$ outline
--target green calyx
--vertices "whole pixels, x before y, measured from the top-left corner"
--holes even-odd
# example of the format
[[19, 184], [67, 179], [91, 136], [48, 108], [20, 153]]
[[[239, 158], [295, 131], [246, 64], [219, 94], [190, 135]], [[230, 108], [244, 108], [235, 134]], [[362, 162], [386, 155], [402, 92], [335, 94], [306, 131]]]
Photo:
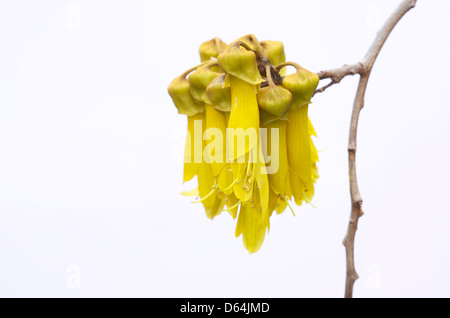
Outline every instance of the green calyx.
[[221, 39], [217, 37], [215, 38], [205, 42], [200, 46], [199, 51], [201, 59], [202, 62], [210, 60], [212, 58], [217, 58], [217, 56], [225, 51], [228, 47], [228, 45], [221, 40]]
[[292, 95], [292, 100], [290, 109], [291, 111], [299, 107], [310, 103], [310, 101], [318, 85], [319, 81], [318, 75], [305, 69], [298, 65], [294, 63], [283, 63], [276, 66], [277, 70], [287, 65], [291, 65], [296, 67], [297, 72], [286, 76], [283, 79], [283, 87], [290, 91]]
[[204, 111], [204, 106], [196, 101], [191, 94], [189, 83], [184, 74], [182, 76], [175, 78], [168, 87], [168, 91], [177, 109], [179, 114], [187, 115], [188, 116], [192, 116], [196, 114]]
[[259, 112], [260, 118], [260, 125], [263, 126], [267, 125], [268, 124], [277, 120], [289, 120], [289, 112], [287, 112], [281, 116], [276, 116], [267, 112], [264, 110], [260, 108], [259, 110], [261, 111]]
[[190, 86], [190, 90], [193, 97], [197, 100], [201, 102], [207, 103], [211, 103], [206, 93], [206, 89], [211, 82], [217, 77], [221, 75], [221, 74], [211, 69], [212, 67], [218, 64], [215, 62], [209, 62], [197, 68], [194, 72], [189, 75], [188, 80]]
[[261, 43], [257, 40], [256, 36], [252, 34], [249, 34], [238, 39], [237, 41], [241, 41], [241, 42], [245, 43], [248, 48], [256, 52], [260, 57], [260, 58], [264, 58], [267, 57], [263, 47]]
[[[279, 41], [273, 41], [267, 40], [260, 43], [267, 57], [272, 65], [277, 65], [285, 62], [285, 53], [283, 43]], [[285, 74], [280, 74], [283, 75]]]
[[220, 67], [227, 73], [235, 76], [245, 81], [254, 85], [258, 85], [262, 82], [262, 78], [258, 70], [258, 68], [255, 53], [244, 48], [241, 41], [236, 41], [229, 46], [226, 51], [221, 54], [217, 57], [217, 61]]
[[209, 98], [210, 102], [215, 109], [225, 112], [231, 111], [231, 93], [230, 86], [226, 84], [225, 77], [226, 79], [226, 74], [222, 74], [214, 79], [208, 86], [206, 89], [206, 94]]
[[266, 73], [267, 79], [269, 86], [263, 88], [257, 92], [257, 99], [259, 107], [268, 113], [275, 116], [280, 117], [287, 112], [290, 106], [292, 98], [292, 94], [286, 89], [280, 86], [275, 85], [272, 79], [271, 74], [270, 66], [266, 66]]
[[292, 98], [292, 94], [286, 89], [280, 86], [268, 86], [258, 91], [257, 96], [258, 104], [260, 108], [273, 115], [279, 117], [286, 113], [291, 103]]

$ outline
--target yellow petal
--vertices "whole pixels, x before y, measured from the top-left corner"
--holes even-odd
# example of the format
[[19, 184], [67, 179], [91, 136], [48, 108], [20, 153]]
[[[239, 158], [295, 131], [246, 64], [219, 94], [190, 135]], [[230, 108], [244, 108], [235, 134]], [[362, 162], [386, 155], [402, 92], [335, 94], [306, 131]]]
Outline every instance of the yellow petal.
[[244, 163], [231, 163], [230, 165], [232, 168], [233, 177], [235, 181], [234, 184], [233, 191], [236, 197], [243, 202], [249, 201], [252, 199], [254, 183], [254, 179], [256, 168], [256, 164], [251, 162], [255, 159], [253, 159], [253, 151], [246, 154]]
[[251, 253], [258, 251], [261, 247], [264, 241], [265, 236], [268, 226], [268, 222], [262, 218], [262, 212], [255, 206], [257, 205], [250, 203], [242, 203], [240, 208], [238, 220], [235, 233], [237, 237], [243, 234], [243, 243], [245, 248]]
[[229, 195], [233, 193], [234, 182], [233, 175], [230, 169], [230, 165], [226, 164], [219, 174], [218, 179], [218, 184], [219, 190], [227, 195]]
[[[271, 189], [273, 190], [275, 194], [283, 194], [289, 197], [291, 194], [289, 183], [289, 169], [286, 140], [286, 133], [287, 121], [283, 120], [277, 120], [267, 124], [263, 127], [267, 129], [267, 148], [264, 149], [264, 154], [267, 156], [266, 161], [270, 158], [272, 162], [268, 162], [268, 176]], [[276, 136], [276, 129], [278, 129], [278, 139]], [[278, 165], [275, 161], [278, 161]]]
[[205, 143], [206, 144], [203, 152], [205, 162], [211, 164], [212, 171], [214, 176], [218, 176], [225, 164], [226, 160], [226, 143], [225, 139], [226, 133], [226, 120], [224, 114], [216, 109], [211, 105], [206, 104], [206, 130], [204, 135]]
[[228, 126], [231, 130], [227, 130], [227, 160], [231, 162], [240, 157], [242, 157], [256, 146], [258, 141], [259, 117], [259, 113], [256, 95], [256, 86], [248, 83], [234, 76], [230, 76], [231, 95], [232, 105]]
[[262, 144], [260, 139], [259, 148], [259, 154], [257, 163], [256, 168], [255, 176], [256, 182], [258, 188], [259, 196], [259, 200], [261, 207], [262, 217], [269, 219], [269, 180], [266, 168], [262, 151]]
[[315, 130], [308, 116], [308, 130], [309, 134], [314, 136], [317, 137], [316, 131]]
[[311, 158], [312, 158], [311, 151], [311, 142], [308, 130], [308, 105], [305, 105], [290, 112], [289, 121], [287, 125], [287, 149], [289, 166], [292, 172], [300, 177], [301, 180], [305, 183], [311, 180], [313, 164]]
[[314, 194], [314, 183], [318, 177], [316, 162], [318, 161], [318, 156], [317, 151], [311, 139], [311, 135], [316, 133], [307, 115], [308, 109], [308, 105], [304, 105], [290, 112], [290, 119], [287, 128], [287, 133], [288, 159], [290, 170], [289, 176], [290, 180], [291, 188], [296, 204], [301, 205], [303, 201], [310, 203]]
[[269, 195], [269, 204], [270, 216], [272, 215], [273, 211], [276, 211], [278, 215], [285, 211], [289, 204], [288, 203], [288, 198], [281, 195], [279, 195], [275, 194], [272, 190], [270, 190]]
[[196, 188], [195, 188], [191, 190], [182, 192], [181, 194], [185, 196], [199, 196], [199, 190], [197, 186]]
[[[202, 138], [204, 131], [205, 113], [203, 112], [192, 116], [188, 116], [188, 127], [185, 146], [184, 163], [183, 182], [189, 181], [196, 175], [199, 168], [202, 156], [203, 148], [203, 142]], [[195, 124], [197, 120], [197, 128], [199, 123], [201, 124], [199, 131], [195, 131]]]
[[286, 209], [288, 205], [288, 201], [281, 198], [282, 197], [277, 197], [277, 204], [278, 202], [276, 209], [275, 209], [278, 215], [279, 214], [283, 213]]
[[[212, 173], [210, 165], [202, 163], [198, 171], [198, 186], [199, 190], [200, 198], [204, 198], [212, 192], [215, 183], [215, 179]], [[214, 194], [209, 196], [208, 198], [202, 201], [207, 217], [212, 219], [221, 212], [225, 203], [223, 199]]]
[[292, 191], [293, 196], [296, 204], [300, 207], [305, 199], [303, 194], [305, 193], [305, 183], [301, 180], [299, 176], [291, 172], [290, 175], [290, 180]]
[[232, 193], [228, 196], [227, 196], [225, 201], [226, 205], [229, 208], [233, 208], [228, 211], [229, 213], [233, 218], [234, 220], [237, 216], [239, 207], [240, 206], [236, 204], [240, 201], [235, 197], [236, 196]]

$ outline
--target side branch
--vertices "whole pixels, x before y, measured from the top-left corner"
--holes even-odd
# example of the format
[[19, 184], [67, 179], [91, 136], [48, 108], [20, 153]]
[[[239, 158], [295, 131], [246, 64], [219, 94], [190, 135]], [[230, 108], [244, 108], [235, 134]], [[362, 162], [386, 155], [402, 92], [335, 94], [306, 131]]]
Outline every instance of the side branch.
[[319, 79], [331, 79], [330, 83], [316, 90], [314, 94], [323, 92], [324, 91], [331, 86], [340, 82], [345, 76], [351, 75], [360, 74], [364, 72], [364, 66], [362, 63], [360, 63], [349, 65], [344, 65], [339, 68], [328, 70], [318, 72]]

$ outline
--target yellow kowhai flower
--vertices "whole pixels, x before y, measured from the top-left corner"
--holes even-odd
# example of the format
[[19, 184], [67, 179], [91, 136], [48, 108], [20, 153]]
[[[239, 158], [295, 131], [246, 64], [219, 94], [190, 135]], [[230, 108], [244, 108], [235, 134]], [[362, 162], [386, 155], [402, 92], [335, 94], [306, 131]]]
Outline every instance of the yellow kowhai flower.
[[[286, 135], [286, 131], [288, 119], [286, 112], [291, 105], [292, 95], [289, 91], [275, 85], [271, 77], [272, 71], [270, 67], [266, 67], [266, 74], [268, 86], [259, 91], [257, 96], [260, 108], [261, 126], [266, 129], [266, 138], [263, 143], [264, 152], [267, 156], [266, 161], [271, 166], [267, 168], [272, 170], [274, 154], [269, 154], [269, 150], [278, 149], [278, 161], [275, 171], [268, 173], [269, 183], [270, 185], [269, 202], [270, 215], [274, 210], [281, 214], [285, 210], [292, 195], [289, 177], [289, 167], [287, 155]], [[282, 43], [278, 41], [262, 41], [261, 44], [269, 60], [272, 65], [277, 65], [285, 62], [285, 56], [284, 47]], [[286, 75], [286, 68], [281, 68], [280, 75]]]
[[[198, 190], [187, 194], [198, 194], [202, 199], [201, 201], [204, 206], [207, 216], [212, 219], [222, 211], [226, 198], [212, 195], [211, 188], [216, 189], [218, 171], [220, 166], [207, 164], [211, 158], [205, 161], [203, 155], [205, 148], [209, 145], [202, 139], [208, 128], [219, 126], [224, 132], [226, 125], [224, 116], [214, 111], [209, 103], [210, 101], [206, 94], [206, 88], [214, 78], [221, 74], [216, 73], [217, 65], [211, 58], [217, 57], [222, 51], [226, 49], [227, 45], [217, 38], [202, 44], [199, 50], [201, 56], [202, 64], [185, 72], [181, 77], [184, 79], [182, 84], [188, 83], [189, 91], [183, 90], [185, 99], [193, 100], [195, 104], [201, 106], [201, 112], [194, 113], [192, 112], [188, 114], [188, 131], [185, 149], [184, 172], [184, 181], [190, 181], [196, 174], [198, 179]], [[174, 86], [179, 82], [173, 82], [169, 88], [169, 93], [175, 102], [177, 96], [174, 91]], [[185, 78], [190, 72], [193, 72], [186, 82]], [[233, 201], [233, 197], [231, 199], [227, 201]], [[197, 138], [200, 134], [201, 138]]]
[[290, 176], [291, 186], [294, 198], [297, 205], [301, 205], [303, 201], [310, 203], [314, 193], [314, 184], [318, 177], [316, 165], [318, 158], [317, 151], [311, 139], [311, 135], [315, 135], [314, 129], [308, 117], [308, 111], [310, 100], [314, 93], [319, 81], [318, 76], [294, 63], [282, 63], [277, 68], [288, 65], [292, 65], [297, 69], [296, 73], [286, 76], [283, 80], [283, 86], [291, 92], [293, 97], [289, 114], [289, 121], [287, 125], [287, 151], [290, 170]]
[[[227, 45], [218, 38], [203, 43], [200, 48], [201, 64], [187, 71], [170, 84], [169, 92], [180, 114], [188, 115], [188, 131], [186, 141], [183, 180], [187, 181], [197, 176], [198, 188], [184, 194], [199, 196], [208, 217], [212, 219], [223, 211], [228, 211], [237, 221], [235, 233], [237, 237], [242, 235], [245, 248], [252, 254], [260, 249], [270, 226], [270, 217], [273, 211], [284, 212], [292, 197], [299, 206], [304, 201], [310, 202], [314, 191], [314, 184], [318, 177], [316, 162], [318, 161], [317, 152], [310, 138], [315, 134], [308, 116], [308, 105], [318, 82], [317, 76], [294, 63], [286, 63], [283, 43], [276, 41], [259, 41], [251, 33]], [[287, 65], [294, 65], [298, 71], [294, 74], [286, 75]]]
[[[218, 64], [228, 73], [231, 93], [231, 112], [228, 127], [234, 134], [227, 134], [227, 145], [228, 153], [227, 160], [230, 164], [233, 175], [234, 194], [241, 202], [240, 214], [236, 231], [237, 236], [243, 234], [244, 245], [251, 253], [256, 251], [260, 248], [269, 224], [269, 185], [265, 167], [259, 131], [260, 126], [259, 117], [259, 110], [256, 95], [262, 80], [257, 66], [255, 54], [240, 47], [244, 42], [236, 41], [222, 54], [218, 58]], [[249, 222], [252, 218], [260, 223], [259, 230], [255, 231], [254, 222]], [[252, 37], [250, 44], [258, 43], [256, 38]], [[242, 141], [236, 143], [236, 138]]]
[[234, 192], [237, 198], [243, 202], [251, 200], [252, 195], [256, 169], [256, 163], [258, 160], [258, 149], [259, 111], [256, 97], [256, 93], [259, 85], [262, 80], [258, 71], [255, 54], [241, 47], [242, 42], [238, 41], [230, 46], [225, 52], [218, 56], [217, 62], [228, 74], [228, 78], [231, 94], [231, 110], [228, 124], [227, 137], [227, 162], [229, 162], [233, 174]]
[[169, 95], [171, 96], [179, 113], [187, 116], [187, 126], [188, 126], [185, 146], [183, 182], [189, 181], [196, 175], [199, 168], [199, 162], [201, 162], [198, 157], [203, 148], [202, 142], [199, 143], [194, 137], [196, 132], [195, 129], [195, 122], [200, 123], [200, 133], [203, 133], [202, 123], [204, 122], [205, 114], [204, 115], [205, 108], [204, 103], [198, 101], [192, 96], [190, 84], [186, 78], [187, 75], [198, 68], [200, 66], [197, 66], [188, 70], [180, 76], [174, 79], [168, 88]]

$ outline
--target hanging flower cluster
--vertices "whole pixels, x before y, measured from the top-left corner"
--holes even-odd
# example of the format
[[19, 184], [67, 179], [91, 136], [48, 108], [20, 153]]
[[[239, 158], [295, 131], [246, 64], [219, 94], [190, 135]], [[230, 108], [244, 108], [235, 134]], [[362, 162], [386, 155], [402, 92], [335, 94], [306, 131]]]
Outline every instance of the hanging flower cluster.
[[[197, 176], [199, 188], [184, 194], [199, 196], [208, 217], [212, 219], [223, 211], [228, 211], [233, 218], [238, 218], [235, 233], [237, 237], [242, 235], [244, 245], [251, 254], [260, 249], [270, 225], [269, 219], [273, 212], [282, 213], [292, 200], [298, 205], [311, 202], [314, 192], [314, 184], [318, 177], [316, 163], [318, 159], [317, 151], [311, 139], [315, 132], [308, 117], [308, 106], [319, 81], [317, 75], [292, 62], [286, 62], [283, 44], [277, 41], [258, 41], [254, 35], [247, 35], [227, 45], [218, 38], [203, 43], [200, 47], [201, 64], [187, 71], [172, 81], [168, 90], [179, 113], [187, 116], [188, 126], [184, 159], [184, 183]], [[287, 75], [286, 66], [294, 66], [295, 72]]]

